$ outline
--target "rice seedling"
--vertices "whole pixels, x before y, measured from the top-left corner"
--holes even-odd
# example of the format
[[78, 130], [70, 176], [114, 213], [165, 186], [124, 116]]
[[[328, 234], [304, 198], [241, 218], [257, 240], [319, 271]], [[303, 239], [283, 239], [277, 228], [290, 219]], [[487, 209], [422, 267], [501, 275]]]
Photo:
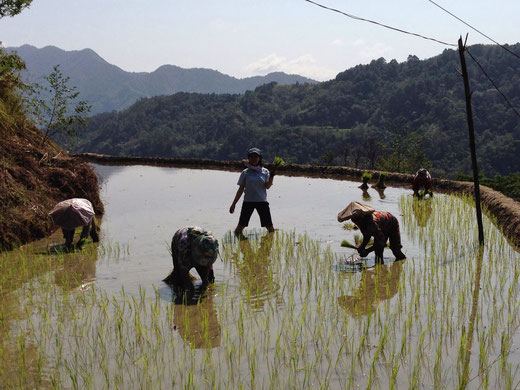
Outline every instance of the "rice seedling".
[[[341, 259], [340, 249], [289, 231], [278, 231], [272, 235], [252, 230], [244, 241], [229, 234], [220, 242], [225, 278], [221, 278], [196, 300], [176, 303], [175, 291], [165, 295], [163, 285], [109, 293], [93, 283], [81, 288], [92, 275], [92, 262], [117, 260], [130, 250], [113, 242], [70, 254], [33, 254], [25, 248], [0, 254], [0, 381], [17, 387], [58, 388], [345, 388], [410, 388], [419, 386], [438, 388], [513, 388], [519, 384], [520, 270], [518, 253], [512, 249], [490, 219], [485, 219], [486, 246], [479, 251], [471, 199], [438, 195], [425, 206], [410, 197], [400, 199], [402, 234], [406, 236], [411, 256], [404, 262], [391, 263], [350, 273], [337, 272], [334, 267]], [[430, 206], [432, 211], [425, 224], [421, 213], [428, 213]]]

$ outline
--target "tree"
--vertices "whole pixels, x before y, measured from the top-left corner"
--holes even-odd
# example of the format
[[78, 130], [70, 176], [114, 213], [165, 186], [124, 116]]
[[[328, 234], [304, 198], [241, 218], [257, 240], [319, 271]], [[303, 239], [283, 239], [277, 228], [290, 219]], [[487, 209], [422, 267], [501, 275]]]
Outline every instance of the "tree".
[[5, 89], [5, 88], [14, 87], [16, 88], [22, 85], [20, 78], [20, 71], [25, 69], [25, 64], [17, 54], [11, 53], [6, 52], [3, 48], [0, 47], [0, 88]]
[[48, 86], [34, 85], [31, 91], [30, 109], [32, 118], [36, 125], [40, 127], [44, 133], [44, 138], [42, 141], [42, 147], [49, 137], [57, 136], [62, 136], [70, 140], [77, 135], [78, 128], [85, 125], [87, 115], [90, 111], [91, 107], [86, 101], [76, 101], [79, 94], [75, 88], [68, 85], [70, 78], [64, 77], [59, 68], [57, 64], [50, 75], [43, 77], [48, 82]]
[[329, 166], [334, 164], [335, 156], [333, 151], [329, 150], [325, 150], [321, 158], [324, 164]]
[[20, 13], [24, 8], [29, 7], [33, 0], [4, 0], [0, 2], [0, 19], [7, 16], [11, 17], [16, 15]]
[[422, 167], [426, 168], [430, 167], [431, 163], [426, 157], [424, 149], [425, 136], [411, 131], [408, 127], [403, 128], [399, 127], [395, 131], [393, 139], [389, 145], [380, 144], [383, 151], [383, 157], [378, 160], [378, 164], [382, 170], [393, 172], [408, 173], [412, 173]]

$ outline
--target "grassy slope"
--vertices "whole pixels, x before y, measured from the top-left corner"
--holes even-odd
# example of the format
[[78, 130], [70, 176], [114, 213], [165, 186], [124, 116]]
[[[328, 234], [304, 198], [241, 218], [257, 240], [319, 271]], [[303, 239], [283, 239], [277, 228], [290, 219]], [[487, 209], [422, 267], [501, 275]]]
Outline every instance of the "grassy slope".
[[18, 99], [9, 88], [0, 86], [0, 251], [50, 234], [55, 228], [47, 214], [58, 201], [73, 197], [81, 197], [91, 199], [97, 214], [103, 213], [103, 206], [100, 199], [97, 175], [88, 164], [78, 162], [67, 155], [65, 151], [49, 140], [42, 148], [43, 134], [28, 122]]

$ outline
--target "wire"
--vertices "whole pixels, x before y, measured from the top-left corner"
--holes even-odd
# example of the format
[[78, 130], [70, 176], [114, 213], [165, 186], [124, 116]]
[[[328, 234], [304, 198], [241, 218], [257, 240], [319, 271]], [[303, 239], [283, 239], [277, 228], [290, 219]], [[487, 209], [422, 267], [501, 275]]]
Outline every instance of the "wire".
[[494, 87], [502, 96], [509, 106], [514, 112], [518, 117], [520, 117], [520, 113], [516, 110], [505, 95], [501, 91], [499, 88], [487, 73], [481, 65], [469, 51], [466, 46], [465, 50], [476, 64], [478, 65], [481, 70], [491, 83]]
[[457, 47], [457, 45], [438, 40], [434, 38], [424, 36], [420, 34], [415, 33], [404, 30], [380, 23], [372, 20], [363, 18], [353, 15], [344, 12], [337, 9], [331, 8], [313, 1], [309, 0], [303, 0], [309, 3], [313, 4], [319, 7], [335, 12], [356, 20], [367, 22], [392, 30], [414, 36], [419, 37], [423, 39], [430, 40], [444, 45], [449, 46]]
[[[303, 0], [309, 3], [313, 4], [317, 6], [343, 15], [356, 20], [368, 22], [388, 29], [433, 41], [448, 46], [458, 47], [458, 45], [448, 43], [436, 39], [390, 26], [371, 20], [346, 13], [337, 9], [331, 8], [311, 0]], [[502, 96], [509, 106], [514, 112], [516, 115], [520, 117], [520, 113], [516, 110], [505, 95], [500, 90], [481, 65], [471, 54], [465, 46], [465, 49], [473, 60], [478, 66], [494, 87]], [[517, 57], [520, 58], [518, 55], [492, 39], [450, 12], [439, 5], [432, 0], [427, 0], [429, 1], [469, 27], [489, 39], [496, 44]]]
[[517, 54], [488, 36], [477, 29], [463, 20], [452, 13], [438, 4], [432, 0], [427, 0], [431, 3], [438, 7], [442, 10], [472, 29], [478, 33], [485, 37], [505, 50], [511, 54], [520, 59], [520, 55]]

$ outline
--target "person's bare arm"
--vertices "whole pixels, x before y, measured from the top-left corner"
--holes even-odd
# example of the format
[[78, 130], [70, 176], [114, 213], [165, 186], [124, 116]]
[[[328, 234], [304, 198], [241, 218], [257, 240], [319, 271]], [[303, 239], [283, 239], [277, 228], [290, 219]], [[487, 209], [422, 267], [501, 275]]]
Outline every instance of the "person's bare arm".
[[267, 188], [265, 189], [269, 189], [273, 184], [273, 181], [274, 175], [270, 175], [269, 178], [269, 179], [266, 183], [265, 187]]
[[234, 212], [236, 204], [239, 200], [243, 193], [245, 188], [245, 186], [239, 186], [234, 199], [231, 206], [230, 207], [229, 212], [232, 214]]

